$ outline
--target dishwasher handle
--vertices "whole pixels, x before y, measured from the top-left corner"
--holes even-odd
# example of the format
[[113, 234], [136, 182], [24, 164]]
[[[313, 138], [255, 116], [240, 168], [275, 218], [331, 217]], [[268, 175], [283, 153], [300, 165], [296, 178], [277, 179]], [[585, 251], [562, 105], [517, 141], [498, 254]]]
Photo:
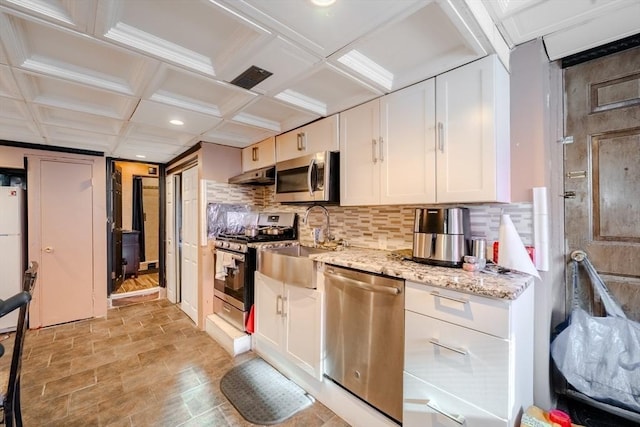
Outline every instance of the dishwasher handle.
[[325, 276], [333, 280], [336, 280], [346, 285], [359, 288], [360, 289], [372, 292], [380, 293], [397, 296], [402, 292], [401, 289], [391, 286], [384, 286], [366, 283], [339, 275], [332, 274], [324, 272]]

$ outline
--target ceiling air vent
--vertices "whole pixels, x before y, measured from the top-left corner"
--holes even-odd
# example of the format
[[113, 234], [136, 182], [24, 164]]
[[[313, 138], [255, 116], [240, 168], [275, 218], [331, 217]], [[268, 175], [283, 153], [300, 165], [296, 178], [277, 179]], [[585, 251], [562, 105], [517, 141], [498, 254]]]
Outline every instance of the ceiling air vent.
[[247, 69], [233, 80], [230, 82], [233, 84], [246, 89], [250, 89], [252, 88], [273, 74], [273, 73], [253, 65]]

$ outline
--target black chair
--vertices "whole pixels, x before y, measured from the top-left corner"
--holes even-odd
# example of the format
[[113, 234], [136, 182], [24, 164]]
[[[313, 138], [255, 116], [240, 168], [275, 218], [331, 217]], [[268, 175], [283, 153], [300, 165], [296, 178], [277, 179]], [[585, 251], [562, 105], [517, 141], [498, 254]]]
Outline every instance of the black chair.
[[7, 427], [11, 427], [14, 425], [21, 427], [22, 423], [20, 399], [20, 376], [24, 339], [28, 323], [28, 311], [37, 275], [38, 264], [31, 261], [29, 269], [26, 270], [23, 277], [23, 291], [11, 297], [4, 301], [0, 300], [0, 318], [18, 308], [19, 310], [16, 332], [15, 332], [11, 363], [8, 377], [3, 378], [7, 384], [0, 384], [3, 388], [0, 391], [0, 404], [4, 414], [4, 422]]

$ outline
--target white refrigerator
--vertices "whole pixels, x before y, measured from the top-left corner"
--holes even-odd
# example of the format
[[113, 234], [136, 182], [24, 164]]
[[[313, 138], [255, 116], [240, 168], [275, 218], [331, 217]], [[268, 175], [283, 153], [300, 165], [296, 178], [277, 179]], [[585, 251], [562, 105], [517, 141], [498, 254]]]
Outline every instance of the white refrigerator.
[[[4, 300], [22, 290], [22, 279], [24, 271], [23, 251], [24, 223], [24, 192], [22, 188], [0, 186], [0, 299]], [[0, 319], [0, 332], [15, 330], [17, 325], [18, 309]]]

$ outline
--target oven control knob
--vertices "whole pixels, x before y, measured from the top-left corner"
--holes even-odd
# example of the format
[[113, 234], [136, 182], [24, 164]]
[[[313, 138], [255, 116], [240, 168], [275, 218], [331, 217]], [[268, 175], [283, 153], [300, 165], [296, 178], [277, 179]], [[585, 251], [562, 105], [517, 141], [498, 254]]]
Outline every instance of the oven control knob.
[[240, 251], [241, 247], [241, 245], [239, 244], [234, 244], [233, 247], [230, 248], [234, 250]]
[[230, 247], [230, 243], [228, 242], [223, 242], [223, 248], [228, 248]]

